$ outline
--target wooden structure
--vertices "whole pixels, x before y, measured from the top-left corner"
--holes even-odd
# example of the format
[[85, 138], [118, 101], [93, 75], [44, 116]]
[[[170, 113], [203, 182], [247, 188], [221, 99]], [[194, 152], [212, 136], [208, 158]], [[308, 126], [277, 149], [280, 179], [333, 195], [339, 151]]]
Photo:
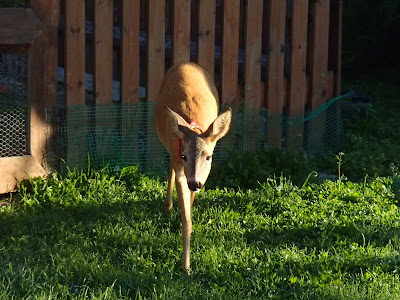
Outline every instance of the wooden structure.
[[[145, 88], [147, 101], [154, 101], [160, 87], [166, 69], [173, 64], [185, 61], [194, 60], [215, 76], [216, 83], [219, 88], [221, 104], [234, 105], [244, 100], [246, 107], [256, 109], [265, 108], [272, 114], [282, 115], [283, 111], [292, 116], [301, 116], [306, 108], [313, 109], [340, 93], [341, 59], [342, 0], [237, 0], [233, 1], [211, 0], [105, 0], [64, 0], [62, 8], [62, 32], [60, 64], [65, 67], [67, 105], [85, 104], [85, 73], [93, 73], [96, 104], [112, 103], [112, 79], [121, 82], [121, 103], [135, 103], [139, 101], [139, 85]], [[278, 128], [274, 135], [280, 135]], [[92, 26], [89, 33], [84, 31]]]
[[28, 54], [28, 102], [30, 106], [29, 115], [28, 137], [29, 142], [27, 155], [11, 157], [0, 157], [0, 194], [12, 191], [19, 182], [29, 177], [42, 176], [46, 174], [44, 161], [46, 140], [50, 133], [45, 116], [45, 111], [55, 105], [56, 99], [57, 34], [59, 17], [59, 0], [31, 0], [31, 8], [0, 8], [0, 44], [2, 51], [9, 53], [15, 52], [19, 53], [24, 52]]
[[[256, 111], [265, 107], [271, 116], [286, 114], [299, 117], [303, 116], [306, 109], [314, 109], [340, 93], [341, 59], [342, 0], [124, 0], [61, 0], [60, 6], [57, 0], [31, 0], [31, 9], [0, 9], [0, 44], [19, 45], [30, 45], [27, 49], [30, 59], [30, 74], [35, 74], [31, 80], [31, 156], [19, 158], [0, 158], [0, 174], [8, 174], [8, 183], [0, 182], [0, 192], [4, 192], [10, 186], [11, 177], [22, 178], [14, 169], [21, 173], [27, 171], [26, 166], [32, 166], [35, 172], [28, 170], [29, 175], [43, 174], [42, 164], [46, 125], [43, 109], [53, 106], [55, 99], [54, 81], [56, 65], [58, 13], [60, 7], [59, 49], [58, 65], [64, 68], [65, 92], [65, 105], [86, 105], [85, 80], [88, 74], [93, 74], [93, 90], [95, 105], [112, 104], [113, 80], [120, 83], [120, 104], [133, 104], [139, 102], [139, 88], [144, 86], [146, 101], [154, 102], [166, 71], [172, 64], [191, 60], [197, 62], [214, 76], [222, 105], [237, 105], [244, 101], [245, 107]], [[270, 121], [270, 145], [280, 147], [282, 143], [282, 133], [279, 125], [272, 117]], [[76, 147], [86, 147], [72, 138], [67, 143]], [[71, 119], [70, 126], [86, 126]], [[289, 135], [298, 136], [302, 134], [302, 129]]]

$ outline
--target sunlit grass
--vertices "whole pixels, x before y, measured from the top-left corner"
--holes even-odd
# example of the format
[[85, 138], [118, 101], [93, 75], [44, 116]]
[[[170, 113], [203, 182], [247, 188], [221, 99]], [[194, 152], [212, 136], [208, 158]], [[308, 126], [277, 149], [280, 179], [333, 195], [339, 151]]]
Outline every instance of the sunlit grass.
[[211, 190], [200, 192], [193, 208], [192, 273], [188, 278], [181, 270], [181, 231], [179, 210], [175, 208], [169, 215], [162, 212], [162, 204], [167, 184], [140, 175], [135, 168], [129, 168], [116, 175], [108, 171], [73, 172], [65, 176], [53, 174], [46, 180], [33, 180], [25, 184], [16, 196], [17, 204], [1, 208], [0, 221], [0, 299], [40, 298], [45, 299], [89, 298], [94, 299], [224, 299], [228, 298], [291, 299], [397, 299], [400, 287], [398, 272], [400, 244], [400, 213], [395, 194], [394, 185], [398, 180], [397, 175], [371, 180], [358, 184], [344, 181], [296, 186], [283, 177], [267, 181], [254, 190]]

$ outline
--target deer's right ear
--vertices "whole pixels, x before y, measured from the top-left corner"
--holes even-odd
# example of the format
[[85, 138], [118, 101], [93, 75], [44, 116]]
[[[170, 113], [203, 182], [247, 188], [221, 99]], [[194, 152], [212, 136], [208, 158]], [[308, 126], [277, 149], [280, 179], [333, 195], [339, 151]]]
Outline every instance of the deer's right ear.
[[173, 129], [176, 134], [182, 139], [187, 131], [190, 131], [188, 123], [177, 113], [170, 109], [168, 106], [164, 105], [168, 113], [168, 115], [172, 123]]

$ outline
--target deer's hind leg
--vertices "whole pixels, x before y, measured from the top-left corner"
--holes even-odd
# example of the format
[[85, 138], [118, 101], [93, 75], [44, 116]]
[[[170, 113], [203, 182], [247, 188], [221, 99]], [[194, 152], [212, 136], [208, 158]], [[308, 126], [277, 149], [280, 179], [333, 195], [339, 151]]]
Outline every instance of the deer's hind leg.
[[173, 206], [173, 204], [172, 197], [174, 188], [175, 180], [175, 171], [170, 164], [169, 176], [168, 181], [168, 185], [166, 198], [164, 204], [164, 209], [167, 211], [171, 210]]

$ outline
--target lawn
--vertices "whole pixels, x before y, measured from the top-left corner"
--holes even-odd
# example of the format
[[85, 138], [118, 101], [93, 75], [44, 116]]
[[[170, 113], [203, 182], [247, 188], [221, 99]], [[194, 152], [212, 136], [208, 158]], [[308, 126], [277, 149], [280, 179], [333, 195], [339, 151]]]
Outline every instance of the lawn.
[[134, 166], [117, 173], [107, 170], [72, 171], [64, 175], [52, 173], [47, 180], [36, 179], [23, 184], [18, 192], [9, 200], [15, 204], [2, 206], [0, 214], [0, 299], [400, 299], [400, 208], [399, 204], [400, 184], [397, 119], [399, 89], [389, 84], [375, 84], [371, 91], [371, 84], [355, 84], [351, 88], [374, 95], [372, 103], [358, 105], [358, 115], [346, 122], [346, 144], [343, 155], [336, 153], [327, 153], [320, 157], [297, 162], [297, 169], [329, 172], [341, 176], [335, 181], [323, 181], [312, 175], [289, 174], [292, 169], [275, 169], [275, 175], [266, 176], [267, 172], [256, 172], [258, 183], [250, 188], [224, 188], [223, 178], [213, 175], [220, 185], [201, 192], [194, 203], [190, 277], [181, 270], [182, 241], [179, 209], [175, 209], [170, 213], [163, 213], [162, 208], [167, 184], [162, 180], [143, 176]]

